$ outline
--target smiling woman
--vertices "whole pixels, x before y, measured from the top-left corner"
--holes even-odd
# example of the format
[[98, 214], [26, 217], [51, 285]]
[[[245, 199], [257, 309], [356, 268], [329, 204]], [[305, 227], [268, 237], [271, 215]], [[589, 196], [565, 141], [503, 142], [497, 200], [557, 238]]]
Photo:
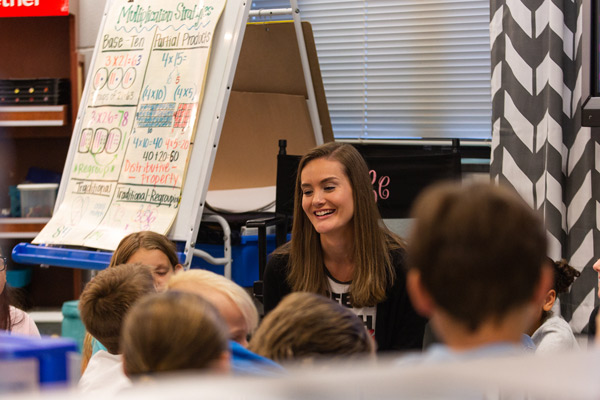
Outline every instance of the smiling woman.
[[301, 178], [302, 200], [302, 208], [315, 229], [323, 238], [339, 236], [352, 236], [352, 227], [350, 223], [353, 217], [354, 209], [352, 198], [352, 188], [340, 162], [320, 158], [308, 163], [302, 172]]
[[299, 164], [295, 192], [294, 219], [291, 241], [277, 250], [270, 259], [264, 274], [264, 300], [265, 312], [272, 310], [284, 296], [291, 292], [304, 291], [326, 295], [350, 309], [359, 317], [376, 340], [379, 351], [421, 349], [425, 321], [415, 313], [405, 289], [404, 249], [403, 240], [388, 230], [382, 222], [373, 195], [367, 166], [363, 158], [353, 146], [333, 142], [314, 148], [303, 157]]

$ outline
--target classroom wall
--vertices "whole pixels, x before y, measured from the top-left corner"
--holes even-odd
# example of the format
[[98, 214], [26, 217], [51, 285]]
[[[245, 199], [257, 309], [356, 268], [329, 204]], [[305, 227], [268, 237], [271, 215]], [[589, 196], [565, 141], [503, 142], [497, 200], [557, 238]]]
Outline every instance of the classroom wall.
[[103, 14], [107, 0], [71, 0], [71, 7], [77, 9], [76, 19], [77, 25], [77, 50], [84, 58], [84, 68], [85, 74], [87, 74], [91, 61], [97, 36], [102, 19]]
[[[84, 79], [90, 66], [96, 40], [102, 19], [107, 0], [71, 0], [70, 4], [71, 12], [76, 15], [77, 35], [77, 49], [84, 60]], [[485, 181], [489, 180], [489, 172], [463, 173], [463, 181]]]

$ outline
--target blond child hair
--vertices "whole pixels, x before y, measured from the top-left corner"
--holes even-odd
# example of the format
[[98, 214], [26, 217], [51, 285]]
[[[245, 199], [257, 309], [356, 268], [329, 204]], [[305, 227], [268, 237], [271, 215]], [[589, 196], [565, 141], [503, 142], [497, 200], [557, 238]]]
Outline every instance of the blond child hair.
[[[168, 290], [176, 290], [191, 291], [206, 297], [211, 300], [210, 292], [217, 292], [230, 300], [238, 308], [244, 319], [248, 334], [252, 334], [258, 325], [258, 313], [253, 301], [249, 294], [241, 287], [234, 282], [222, 276], [207, 270], [194, 269], [178, 273], [169, 279]], [[219, 304], [213, 304], [219, 309], [221, 309]]]

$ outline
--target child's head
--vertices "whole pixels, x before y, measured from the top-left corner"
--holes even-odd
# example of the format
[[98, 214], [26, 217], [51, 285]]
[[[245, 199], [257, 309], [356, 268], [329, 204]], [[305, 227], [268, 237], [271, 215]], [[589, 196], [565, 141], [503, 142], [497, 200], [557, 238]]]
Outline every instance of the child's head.
[[559, 261], [554, 261], [549, 258], [549, 262], [553, 265], [554, 269], [554, 282], [552, 288], [555, 292], [556, 295], [566, 293], [577, 277], [578, 277], [582, 274], [578, 270], [568, 264], [567, 260], [563, 259]]
[[111, 259], [109, 267], [121, 264], [130, 263], [139, 263], [152, 266], [156, 286], [158, 291], [164, 291], [168, 281], [173, 274], [182, 268], [177, 255], [175, 244], [165, 236], [151, 231], [143, 231], [130, 234], [121, 240]]
[[154, 282], [151, 267], [139, 264], [122, 264], [99, 272], [86, 286], [80, 297], [79, 307], [82, 321], [87, 331], [113, 354], [119, 354], [119, 339], [123, 318], [130, 307], [140, 298], [146, 294], [155, 292]]
[[355, 356], [364, 356], [373, 354], [375, 347], [374, 341], [370, 336], [363, 323], [354, 313], [345, 307], [321, 295], [305, 292], [295, 292], [288, 295], [266, 316], [257, 330], [250, 343], [249, 349], [258, 354], [278, 362], [295, 361], [324, 357], [331, 358], [343, 358]]
[[196, 294], [174, 291], [169, 291], [145, 297], [133, 306], [125, 318], [122, 334], [123, 359], [125, 373], [130, 377], [153, 373], [190, 370], [209, 370], [217, 372], [225, 372], [229, 370], [229, 354], [227, 338], [227, 327], [214, 306]]
[[199, 294], [214, 305], [226, 322], [229, 328], [229, 338], [247, 347], [247, 337], [255, 330], [258, 323], [258, 312], [251, 297], [244, 289], [225, 277], [206, 270], [193, 269], [173, 275], [168, 284], [168, 289], [173, 290], [184, 291]]
[[531, 334], [552, 315], [552, 309], [555, 303], [558, 294], [566, 293], [576, 278], [580, 276], [580, 272], [568, 264], [566, 260], [554, 261], [552, 259], [548, 259], [548, 263], [553, 266], [554, 276], [553, 287], [547, 292], [542, 304], [541, 310], [539, 311], [538, 316], [530, 332]]
[[[507, 188], [489, 184], [464, 185], [445, 183], [427, 189], [417, 200], [412, 211], [415, 222], [409, 244], [409, 292], [416, 308], [431, 317], [435, 329], [436, 317], [442, 315], [459, 324], [467, 332], [475, 333], [484, 322], [500, 323], [509, 314], [520, 313], [519, 324], [526, 326], [514, 328], [516, 337], [527, 330], [533, 319], [538, 297], [542, 298], [550, 284], [551, 272], [546, 265], [546, 237], [542, 222], [529, 206], [515, 193]], [[443, 337], [443, 332], [437, 332]]]

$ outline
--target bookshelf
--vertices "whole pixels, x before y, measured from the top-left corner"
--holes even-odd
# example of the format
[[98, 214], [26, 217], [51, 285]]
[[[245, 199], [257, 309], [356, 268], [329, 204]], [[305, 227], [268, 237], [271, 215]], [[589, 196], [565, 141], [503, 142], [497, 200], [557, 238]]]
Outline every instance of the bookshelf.
[[[0, 105], [0, 169], [4, 172], [0, 178], [0, 208], [10, 208], [9, 186], [24, 182], [30, 167], [42, 168], [57, 173], [62, 173], [67, 155], [78, 107], [82, 69], [76, 49], [76, 28], [74, 14], [65, 16], [0, 18], [0, 55], [0, 79], [70, 79], [70, 98], [68, 104], [28, 105]], [[76, 270], [51, 267], [34, 269], [30, 289], [34, 304], [38, 306], [56, 306], [79, 295], [81, 288], [81, 273]], [[0, 245], [7, 256], [17, 243], [33, 239], [49, 219], [43, 218], [0, 218]]]

